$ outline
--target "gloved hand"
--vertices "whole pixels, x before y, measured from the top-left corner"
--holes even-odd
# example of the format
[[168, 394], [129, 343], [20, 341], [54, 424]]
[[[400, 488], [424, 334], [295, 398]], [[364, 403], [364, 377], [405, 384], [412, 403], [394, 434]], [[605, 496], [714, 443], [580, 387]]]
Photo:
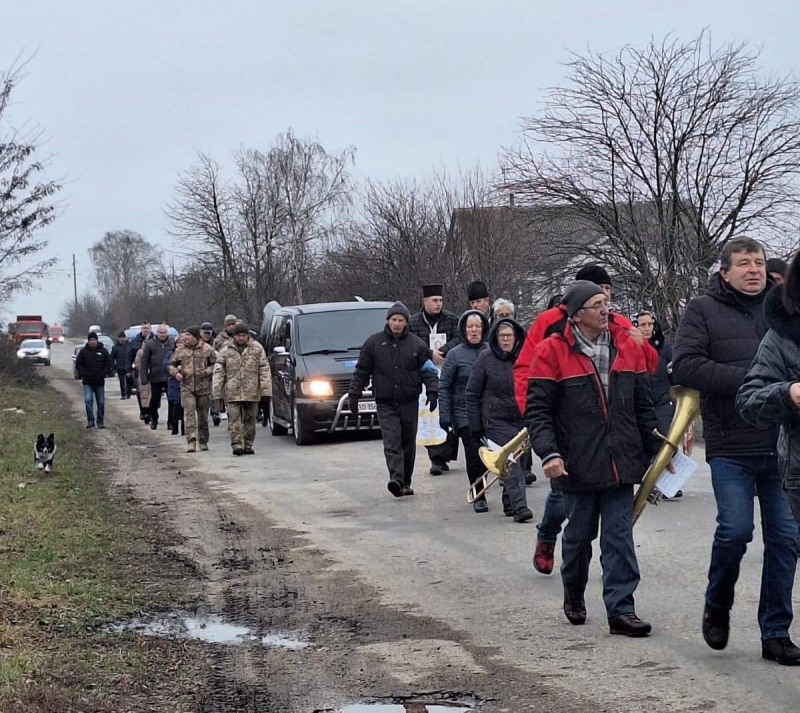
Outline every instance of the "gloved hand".
[[438, 405], [438, 396], [435, 394], [429, 394], [427, 397], [427, 404], [430, 411], [432, 412], [436, 410]]
[[485, 430], [482, 429], [478, 431], [472, 431], [471, 434], [472, 438], [477, 442], [481, 441], [486, 437]]
[[446, 419], [442, 419], [440, 416], [439, 424], [441, 429], [447, 432], [449, 432], [452, 428], [452, 422]]
[[348, 395], [349, 405], [350, 411], [354, 414], [358, 414], [358, 407], [359, 399], [360, 395], [356, 393], [351, 393]]

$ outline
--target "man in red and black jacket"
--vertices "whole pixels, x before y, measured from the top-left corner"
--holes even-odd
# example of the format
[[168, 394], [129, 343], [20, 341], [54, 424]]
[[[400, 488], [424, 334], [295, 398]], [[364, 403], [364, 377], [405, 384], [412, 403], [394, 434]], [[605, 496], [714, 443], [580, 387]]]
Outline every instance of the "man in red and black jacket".
[[[568, 320], [566, 308], [563, 304], [556, 304], [538, 315], [529, 330], [523, 347], [513, 369], [515, 396], [521, 413], [525, 413], [529, 373], [535, 348], [545, 339], [552, 334], [562, 332]], [[553, 572], [555, 547], [565, 519], [562, 494], [557, 490], [552, 490], [547, 497], [542, 518], [537, 527], [537, 538], [533, 560], [534, 568], [542, 574], [549, 575]], [[608, 316], [609, 322], [629, 331], [643, 350], [648, 373], [654, 374], [658, 367], [658, 353], [644, 338], [628, 319], [618, 313], [610, 312]], [[601, 265], [589, 264], [581, 268], [576, 275], [576, 280], [586, 280], [599, 286], [609, 301], [611, 300], [612, 286], [609, 274]]]
[[659, 444], [656, 416], [651, 398], [643, 350], [626, 329], [610, 321], [606, 295], [597, 284], [578, 280], [567, 289], [562, 302], [568, 318], [562, 332], [551, 335], [535, 348], [530, 372], [525, 417], [534, 451], [542, 459], [544, 474], [563, 495], [567, 523], [564, 531], [561, 574], [565, 592], [564, 611], [571, 624], [583, 624], [586, 618], [585, 593], [594, 540], [599, 526], [603, 569], [604, 599], [611, 633], [637, 637], [648, 635], [652, 627], [636, 617], [633, 596], [640, 580], [633, 539], [633, 486], [640, 483]]

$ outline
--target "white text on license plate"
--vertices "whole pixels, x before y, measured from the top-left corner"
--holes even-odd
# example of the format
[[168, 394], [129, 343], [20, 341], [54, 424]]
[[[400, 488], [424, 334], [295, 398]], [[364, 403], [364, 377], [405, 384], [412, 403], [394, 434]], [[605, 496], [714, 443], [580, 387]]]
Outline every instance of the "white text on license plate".
[[366, 402], [358, 402], [358, 410], [361, 414], [361, 412], [376, 412], [377, 409], [375, 401], [368, 401]]

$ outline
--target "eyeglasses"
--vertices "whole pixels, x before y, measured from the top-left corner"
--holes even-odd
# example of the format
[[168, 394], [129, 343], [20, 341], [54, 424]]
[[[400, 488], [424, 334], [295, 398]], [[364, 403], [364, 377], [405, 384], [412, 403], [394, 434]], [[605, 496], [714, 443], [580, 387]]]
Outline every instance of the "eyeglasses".
[[516, 336], [512, 333], [513, 334], [498, 334], [498, 339], [512, 339]]
[[598, 312], [609, 311], [609, 306], [605, 302], [600, 304], [586, 307], [581, 307], [580, 310], [590, 310]]

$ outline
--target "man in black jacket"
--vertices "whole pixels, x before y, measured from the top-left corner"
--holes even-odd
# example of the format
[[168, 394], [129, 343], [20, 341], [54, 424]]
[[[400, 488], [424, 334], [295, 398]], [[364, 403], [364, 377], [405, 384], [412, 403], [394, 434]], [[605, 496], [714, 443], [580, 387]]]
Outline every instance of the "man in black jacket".
[[150, 428], [156, 431], [159, 417], [159, 411], [162, 394], [166, 393], [169, 376], [167, 365], [168, 353], [174, 351], [175, 347], [174, 340], [168, 336], [168, 327], [165, 323], [157, 327], [156, 338], [146, 341], [144, 345], [140, 371], [140, 382], [144, 385], [151, 384], [151, 395], [149, 407]]
[[114, 345], [110, 354], [112, 360], [113, 368], [117, 375], [119, 380], [121, 397], [122, 400], [129, 399], [132, 391], [132, 377], [128, 373], [127, 358], [128, 360], [128, 351], [127, 336], [124, 330], [119, 332], [117, 341]]
[[104, 390], [105, 378], [111, 373], [112, 367], [111, 356], [103, 344], [99, 342], [96, 332], [89, 332], [87, 339], [87, 343], [79, 352], [76, 359], [76, 368], [78, 375], [82, 380], [87, 418], [87, 428], [95, 427], [94, 401], [97, 400], [97, 428], [104, 429]]
[[[443, 309], [443, 284], [429, 284], [423, 286], [422, 310], [412, 316], [408, 324], [409, 331], [421, 339], [430, 350], [432, 360], [437, 367], [441, 368], [447, 353], [461, 342], [458, 327], [459, 319], [457, 315]], [[458, 450], [458, 436], [452, 432], [442, 444], [434, 446], [426, 446], [431, 463], [430, 474], [435, 476], [449, 470], [448, 461], [457, 460]]]
[[438, 378], [434, 371], [423, 368], [429, 357], [428, 345], [408, 330], [410, 314], [406, 306], [396, 302], [388, 311], [386, 325], [383, 331], [370, 336], [363, 345], [349, 391], [349, 408], [356, 416], [359, 411], [359, 400], [370, 379], [382, 432], [385, 456], [390, 477], [388, 489], [396, 497], [414, 495], [411, 484], [416, 452], [416, 439], [421, 388], [424, 382], [430, 411], [436, 410], [438, 393]]
[[754, 487], [759, 497], [765, 545], [758, 619], [761, 632], [763, 658], [787, 665], [800, 665], [800, 650], [789, 639], [789, 628], [793, 619], [792, 594], [797, 558], [797, 527], [781, 485], [776, 454], [777, 436], [773, 429], [759, 429], [743, 421], [735, 407], [736, 394], [768, 328], [762, 307], [767, 287], [766, 261], [763, 246], [755, 240], [740, 237], [727, 243], [721, 255], [719, 274], [711, 278], [706, 295], [689, 301], [676, 338], [673, 361], [673, 378], [678, 383], [700, 391], [707, 459], [710, 465], [718, 512], [703, 615], [703, 638], [712, 649], [726, 648], [730, 629], [730, 615], [741, 562], [754, 531]]
[[137, 401], [139, 408], [139, 418], [147, 424], [149, 421], [149, 413], [147, 409], [142, 407], [139, 385], [140, 385], [139, 376], [136, 372], [135, 361], [138, 351], [143, 347], [145, 342], [153, 338], [151, 330], [151, 325], [149, 321], [143, 319], [140, 331], [128, 344], [126, 367], [126, 373], [131, 376], [137, 387], [136, 391]]

